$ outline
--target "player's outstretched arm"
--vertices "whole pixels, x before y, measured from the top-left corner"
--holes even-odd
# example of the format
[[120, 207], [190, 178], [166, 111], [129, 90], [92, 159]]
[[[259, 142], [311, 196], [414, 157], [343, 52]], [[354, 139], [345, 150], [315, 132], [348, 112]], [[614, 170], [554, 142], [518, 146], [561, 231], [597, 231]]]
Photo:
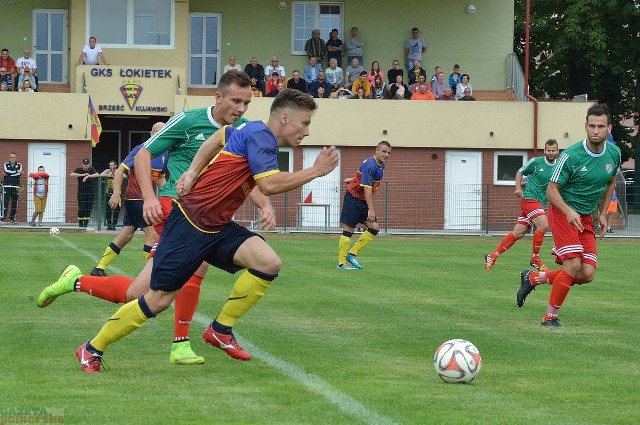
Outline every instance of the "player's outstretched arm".
[[201, 172], [220, 151], [224, 145], [223, 138], [222, 136], [225, 130], [224, 127], [210, 136], [199, 148], [189, 168], [176, 182], [176, 187], [177, 193], [181, 196], [187, 195]]
[[555, 208], [562, 212], [566, 217], [569, 224], [577, 228], [581, 233], [584, 229], [581, 220], [580, 215], [575, 211], [565, 202], [560, 193], [560, 186], [554, 182], [549, 182], [546, 193], [549, 203]]
[[335, 150], [335, 146], [328, 147], [324, 147], [318, 156], [313, 166], [293, 173], [285, 172], [280, 172], [258, 179], [256, 182], [261, 192], [267, 196], [285, 192], [296, 188], [318, 177], [328, 174], [336, 168], [339, 162], [339, 158]]
[[599, 209], [599, 214], [598, 218], [600, 226], [600, 238], [604, 237], [608, 228], [608, 223], [607, 216], [608, 208], [615, 190], [615, 173], [608, 182], [605, 190], [602, 196], [598, 207]]

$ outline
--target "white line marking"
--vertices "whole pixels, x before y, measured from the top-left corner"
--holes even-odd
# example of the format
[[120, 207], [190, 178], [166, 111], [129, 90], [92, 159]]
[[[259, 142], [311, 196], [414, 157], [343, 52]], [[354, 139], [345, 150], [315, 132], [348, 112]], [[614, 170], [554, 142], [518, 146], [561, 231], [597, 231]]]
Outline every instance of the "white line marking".
[[[355, 417], [369, 424], [385, 424], [392, 425], [396, 423], [392, 419], [373, 411], [349, 395], [337, 389], [317, 376], [306, 372], [301, 368], [268, 353], [234, 332], [236, 338], [254, 357], [261, 360], [268, 365], [278, 370], [284, 375], [306, 387], [313, 392], [323, 397], [328, 401], [332, 403], [345, 413]], [[73, 244], [59, 235], [54, 235], [66, 245], [97, 263], [100, 259], [87, 251]], [[207, 326], [214, 320], [196, 312], [194, 319], [201, 324]], [[126, 275], [125, 271], [113, 266], [108, 266], [112, 271], [122, 275]]]

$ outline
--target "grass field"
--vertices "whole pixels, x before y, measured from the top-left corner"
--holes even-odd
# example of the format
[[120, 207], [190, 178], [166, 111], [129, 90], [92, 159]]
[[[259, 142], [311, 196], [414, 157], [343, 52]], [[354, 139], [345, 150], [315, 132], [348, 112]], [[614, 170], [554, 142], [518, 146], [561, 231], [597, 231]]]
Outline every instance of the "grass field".
[[[594, 283], [573, 288], [559, 316], [564, 328], [547, 330], [539, 324], [548, 304], [549, 285], [532, 293], [521, 310], [514, 304], [519, 271], [527, 266], [530, 238], [515, 245], [490, 272], [484, 270], [482, 255], [497, 244], [497, 237], [378, 237], [359, 257], [365, 268], [359, 271], [336, 271], [337, 236], [291, 235], [265, 235], [284, 261], [283, 271], [262, 300], [235, 326], [240, 343], [255, 356], [251, 362], [239, 362], [204, 344], [199, 335], [225, 301], [235, 277], [211, 268], [204, 283], [199, 311], [192, 329], [193, 348], [208, 359], [203, 366], [171, 366], [168, 361], [172, 332], [172, 309], [147, 323], [134, 334], [111, 346], [104, 358], [111, 370], [95, 375], [82, 373], [73, 353], [77, 346], [93, 336], [118, 307], [82, 293], [67, 294], [45, 309], [38, 309], [34, 301], [42, 288], [56, 280], [63, 265], [74, 263], [87, 273], [112, 237], [63, 231], [60, 235], [0, 230], [1, 263], [0, 270], [0, 425], [13, 414], [41, 415], [52, 411], [67, 424], [570, 424], [640, 424], [640, 374], [638, 272], [639, 240], [604, 240], [600, 245], [600, 266]], [[442, 383], [433, 370], [432, 355], [440, 343], [453, 337], [471, 340], [482, 352], [482, 371], [470, 386]], [[134, 239], [109, 271], [134, 275], [142, 267], [141, 238]], [[551, 262], [547, 240], [544, 259]]]

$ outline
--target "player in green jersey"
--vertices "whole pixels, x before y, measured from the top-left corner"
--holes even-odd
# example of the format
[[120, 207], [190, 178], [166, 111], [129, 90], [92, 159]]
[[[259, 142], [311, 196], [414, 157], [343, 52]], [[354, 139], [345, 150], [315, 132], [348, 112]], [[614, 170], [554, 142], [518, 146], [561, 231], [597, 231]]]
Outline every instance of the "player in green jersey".
[[[557, 141], [550, 138], [545, 144], [544, 157], [534, 157], [521, 167], [516, 174], [515, 181], [515, 195], [520, 198], [520, 213], [513, 230], [503, 238], [495, 249], [490, 253], [485, 255], [485, 269], [490, 270], [496, 262], [499, 255], [505, 252], [518, 240], [525, 236], [534, 223], [537, 229], [533, 232], [532, 253], [530, 265], [541, 271], [547, 270], [539, 255], [544, 236], [549, 226], [547, 217], [544, 209], [547, 205], [546, 188], [552, 173], [555, 168], [556, 160], [559, 151]], [[523, 176], [529, 176], [523, 192], [522, 186]]]
[[516, 296], [517, 306], [522, 307], [528, 294], [539, 284], [548, 282], [552, 285], [547, 312], [540, 323], [544, 326], [561, 327], [557, 314], [573, 285], [588, 283], [594, 279], [597, 263], [597, 250], [593, 215], [596, 210], [600, 228], [599, 237], [604, 237], [607, 227], [607, 212], [615, 187], [615, 178], [621, 163], [620, 149], [611, 143], [607, 143], [607, 137], [611, 130], [611, 118], [608, 111], [599, 104], [588, 109], [585, 127], [587, 138], [567, 148], [560, 156], [547, 188], [547, 197], [550, 204], [548, 213], [550, 227], [553, 233], [556, 262], [562, 264], [562, 268], [545, 272], [534, 272], [527, 270], [521, 272], [521, 284]]

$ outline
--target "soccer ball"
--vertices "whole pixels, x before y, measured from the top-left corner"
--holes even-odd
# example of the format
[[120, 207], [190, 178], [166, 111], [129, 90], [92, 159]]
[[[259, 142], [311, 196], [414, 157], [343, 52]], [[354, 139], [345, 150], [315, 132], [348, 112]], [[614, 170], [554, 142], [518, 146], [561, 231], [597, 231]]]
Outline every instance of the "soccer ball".
[[461, 339], [452, 339], [441, 344], [436, 351], [434, 355], [434, 365], [436, 372], [441, 379], [448, 383], [469, 383], [476, 377], [480, 370], [482, 361], [479, 351], [471, 342]]
[[55, 227], [51, 227], [49, 231], [51, 233], [49, 234], [56, 235], [60, 233], [60, 232], [59, 228]]

